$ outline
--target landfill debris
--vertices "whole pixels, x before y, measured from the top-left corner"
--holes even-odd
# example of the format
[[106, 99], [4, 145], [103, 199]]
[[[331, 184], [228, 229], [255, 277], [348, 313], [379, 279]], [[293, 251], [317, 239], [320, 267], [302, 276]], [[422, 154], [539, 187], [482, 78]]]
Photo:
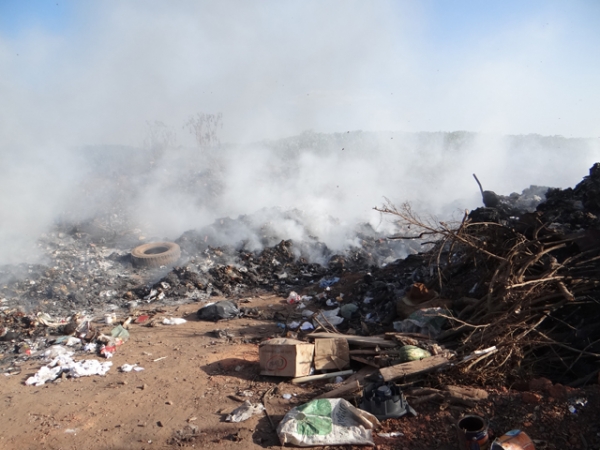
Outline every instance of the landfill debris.
[[400, 432], [389, 432], [383, 433], [385, 432], [381, 432], [376, 434], [380, 437], [387, 438], [391, 438], [404, 436], [404, 433]]
[[447, 316], [452, 315], [448, 309], [439, 307], [433, 307], [431, 308], [424, 308], [411, 313], [406, 319], [399, 321], [395, 321], [393, 324], [394, 330], [403, 333], [419, 333], [430, 337], [434, 339], [441, 334], [443, 328], [448, 322]]
[[303, 331], [310, 331], [315, 329], [315, 328], [311, 322], [305, 321], [300, 325], [300, 329]]
[[232, 422], [236, 423], [245, 421], [254, 415], [264, 411], [264, 405], [260, 403], [254, 404], [247, 400], [245, 400], [243, 404], [237, 408], [224, 419], [228, 422]]
[[146, 314], [142, 314], [136, 318], [134, 322], [137, 324], [141, 324], [147, 322], [150, 317], [150, 316]]
[[282, 394], [282, 398], [286, 400], [288, 400], [292, 398], [292, 394], [286, 393], [284, 394]]
[[162, 324], [167, 325], [181, 325], [187, 322], [187, 320], [182, 318], [164, 318], [162, 322]]
[[332, 326], [337, 326], [344, 322], [344, 318], [338, 316], [340, 309], [339, 307], [332, 310], [323, 311], [313, 317], [313, 325], [316, 327], [324, 324]]
[[575, 414], [579, 412], [583, 408], [587, 405], [588, 401], [584, 398], [575, 398], [570, 401], [568, 407], [570, 413]]
[[349, 402], [343, 399], [316, 399], [300, 406], [295, 407], [287, 413], [277, 427], [277, 432], [281, 445], [289, 444], [304, 447], [340, 445], [374, 445], [373, 438], [373, 430], [380, 425], [377, 418], [368, 412], [356, 408]]
[[90, 360], [74, 361], [70, 355], [63, 354], [55, 358], [48, 364], [40, 368], [36, 374], [28, 378], [25, 382], [26, 385], [31, 385], [40, 386], [49, 381], [53, 381], [63, 373], [68, 377], [79, 378], [79, 377], [95, 375], [105, 375], [110, 369], [112, 362], [104, 362], [102, 363], [97, 360]]
[[326, 288], [332, 286], [340, 281], [340, 277], [331, 277], [329, 278], [324, 278], [320, 280], [319, 285], [322, 288]]
[[308, 375], [311, 369], [314, 351], [314, 344], [307, 343], [293, 339], [285, 338], [275, 338], [262, 343], [259, 348], [259, 354], [261, 373], [263, 375], [271, 375], [289, 377], [295, 377]]
[[128, 340], [130, 335], [129, 336], [129, 331], [126, 329], [121, 325], [120, 325], [116, 327], [114, 327], [111, 331], [111, 336], [114, 338], [119, 339], [124, 342]]
[[430, 352], [419, 347], [412, 345], [406, 345], [401, 347], [398, 353], [398, 357], [401, 363], [412, 361], [417, 361], [422, 359], [427, 358], [432, 356]]
[[353, 303], [349, 303], [345, 305], [343, 305], [340, 309], [340, 315], [345, 319], [350, 320], [352, 317], [359, 309], [357, 305]]
[[61, 345], [52, 345], [45, 350], [41, 355], [46, 359], [54, 359], [60, 356], [71, 356], [75, 353]]
[[113, 324], [116, 320], [116, 314], [114, 313], [108, 313], [104, 315], [105, 324], [109, 325]]
[[240, 315], [240, 311], [233, 301], [221, 301], [215, 303], [209, 304], [198, 310], [197, 315], [200, 320], [210, 321], [214, 321], [232, 319], [237, 317]]
[[535, 446], [533, 442], [527, 434], [520, 430], [511, 430], [492, 442], [490, 450], [535, 450]]
[[317, 371], [328, 370], [341, 370], [349, 366], [350, 362], [349, 345], [347, 340], [342, 338], [335, 338], [327, 339], [319, 338], [314, 341], [315, 346], [314, 353], [314, 366]]
[[399, 418], [408, 414], [413, 417], [417, 417], [417, 412], [408, 404], [399, 386], [394, 383], [386, 383], [380, 382], [378, 383], [372, 383], [365, 386], [362, 397], [359, 404], [360, 408], [376, 416], [379, 420], [383, 420], [391, 418]]
[[291, 291], [286, 300], [287, 303], [290, 304], [295, 304], [300, 303], [301, 299], [301, 296], [297, 293], [295, 291]]
[[457, 432], [460, 448], [466, 450], [485, 450], [488, 446], [489, 438], [487, 421], [482, 417], [475, 415], [467, 415], [460, 419], [457, 424]]
[[290, 381], [294, 384], [300, 384], [308, 382], [335, 378], [338, 376], [345, 376], [353, 374], [355, 372], [352, 370], [345, 370], [343, 371], [332, 372], [321, 374], [304, 376], [295, 378]]
[[68, 346], [74, 346], [82, 343], [82, 340], [73, 336], [62, 336], [58, 338], [55, 341], [56, 344], [62, 344]]
[[136, 364], [130, 365], [132, 364], [124, 364], [118, 368], [122, 372], [128, 372], [135, 371], [137, 372], [145, 370], [144, 368], [139, 366]]

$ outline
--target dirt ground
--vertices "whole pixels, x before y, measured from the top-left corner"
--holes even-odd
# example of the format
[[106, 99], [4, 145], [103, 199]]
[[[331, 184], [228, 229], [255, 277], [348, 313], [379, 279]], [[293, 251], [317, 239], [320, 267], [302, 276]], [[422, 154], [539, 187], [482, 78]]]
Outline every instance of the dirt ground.
[[[179, 447], [216, 449], [239, 448], [257, 449], [280, 447], [279, 441], [269, 420], [275, 425], [291, 407], [306, 402], [323, 389], [323, 383], [296, 387], [282, 378], [260, 376], [258, 360], [258, 341], [279, 334], [276, 322], [247, 318], [217, 323], [199, 321], [194, 317], [199, 305], [195, 303], [165, 309], [158, 317], [185, 317], [189, 322], [176, 326], [157, 325], [152, 327], [134, 324], [130, 328], [130, 340], [120, 347], [111, 360], [113, 365], [107, 375], [58, 380], [39, 387], [24, 385], [24, 381], [44, 364], [42, 360], [33, 358], [21, 365], [21, 373], [4, 377], [0, 390], [2, 405], [0, 425], [0, 449], [170, 449]], [[477, 413], [489, 420], [492, 433], [500, 434], [513, 428], [522, 428], [535, 440], [537, 449], [600, 449], [600, 392], [595, 384], [585, 390], [571, 392], [568, 397], [512, 390], [490, 391], [490, 398], [471, 409], [447, 404], [425, 403], [415, 406], [419, 417], [388, 420], [383, 423], [382, 431], [400, 431], [405, 435], [392, 438], [375, 437], [378, 449], [458, 449], [455, 423], [462, 414]], [[273, 395], [264, 399], [270, 419], [263, 413], [241, 423], [226, 423], [224, 418], [246, 398], [253, 402], [263, 401], [263, 395], [273, 387]], [[272, 295], [252, 298], [246, 306], [283, 311], [289, 306], [280, 298]], [[575, 397], [585, 398], [587, 405], [573, 413], [567, 408]], [[117, 368], [126, 363], [142, 366], [144, 371], [123, 373]], [[285, 393], [293, 394], [289, 401], [282, 398]], [[217, 329], [228, 331], [218, 337]]]

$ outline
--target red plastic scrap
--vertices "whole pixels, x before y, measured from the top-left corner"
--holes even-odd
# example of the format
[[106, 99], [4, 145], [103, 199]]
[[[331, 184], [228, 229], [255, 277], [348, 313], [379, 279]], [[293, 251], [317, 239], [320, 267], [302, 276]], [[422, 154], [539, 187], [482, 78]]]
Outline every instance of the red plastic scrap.
[[100, 348], [100, 355], [105, 357], [106, 359], [111, 358], [116, 351], [118, 347], [124, 343], [123, 339], [117, 338], [113, 341], [113, 342], [107, 345], [102, 345]]

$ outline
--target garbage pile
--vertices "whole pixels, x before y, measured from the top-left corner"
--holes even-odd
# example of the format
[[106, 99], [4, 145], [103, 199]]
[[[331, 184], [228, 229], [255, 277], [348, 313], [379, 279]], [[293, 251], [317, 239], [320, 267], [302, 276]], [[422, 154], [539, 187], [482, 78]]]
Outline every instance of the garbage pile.
[[437, 238], [436, 246], [427, 253], [429, 274], [424, 280], [424, 288], [430, 296], [415, 302], [399, 302], [399, 314], [417, 303], [419, 309], [433, 306], [440, 307], [437, 316], [448, 321], [444, 331], [437, 334], [436, 340], [462, 356], [493, 347], [471, 361], [463, 370], [463, 374], [472, 373], [481, 381], [502, 385], [535, 374], [575, 386], [584, 384], [595, 378], [600, 371], [600, 331], [596, 325], [600, 319], [600, 297], [598, 293], [600, 262], [600, 164], [595, 164], [587, 177], [573, 189], [550, 189], [546, 194], [546, 201], [538, 206], [536, 212], [519, 212], [505, 207], [477, 209], [466, 215], [462, 222], [453, 226], [446, 223], [432, 224], [424, 222], [406, 205], [399, 209], [388, 207], [385, 211], [418, 228], [426, 235]]

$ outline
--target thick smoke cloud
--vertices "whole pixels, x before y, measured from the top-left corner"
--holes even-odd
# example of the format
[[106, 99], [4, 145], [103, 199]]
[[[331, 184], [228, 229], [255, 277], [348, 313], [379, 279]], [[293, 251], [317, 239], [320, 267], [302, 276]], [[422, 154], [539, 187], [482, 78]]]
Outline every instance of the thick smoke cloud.
[[[506, 194], [536, 184], [566, 187], [576, 183], [598, 155], [598, 66], [588, 60], [598, 42], [598, 30], [586, 25], [587, 5], [576, 3], [566, 11], [552, 2], [510, 17], [488, 28], [472, 26], [464, 33], [439, 22], [445, 14], [436, 3], [335, 1], [193, 2], [58, 2], [65, 18], [62, 27], [49, 29], [41, 22], [0, 33], [0, 160], [4, 169], [1, 186], [0, 262], [31, 261], [36, 238], [58, 220], [81, 220], [115, 208], [115, 198], [140, 230], [173, 239], [186, 229], [201, 227], [220, 217], [252, 213], [270, 207], [302, 210], [314, 233], [336, 248], [352, 243], [352, 228], [357, 221], [368, 221], [383, 231], [388, 224], [370, 209], [387, 197], [397, 202], [412, 200], [425, 210], [447, 215], [479, 204], [479, 195], [470, 174], [476, 172], [486, 187]], [[196, 112], [223, 113], [222, 149], [208, 159], [183, 124]], [[158, 156], [149, 150], [147, 122], [162, 121], [173, 137]], [[500, 136], [532, 133], [586, 138], [590, 140], [511, 139]], [[269, 217], [287, 234], [301, 239], [306, 232], [292, 222]], [[415, 132], [465, 129], [479, 135], [419, 135]]]

